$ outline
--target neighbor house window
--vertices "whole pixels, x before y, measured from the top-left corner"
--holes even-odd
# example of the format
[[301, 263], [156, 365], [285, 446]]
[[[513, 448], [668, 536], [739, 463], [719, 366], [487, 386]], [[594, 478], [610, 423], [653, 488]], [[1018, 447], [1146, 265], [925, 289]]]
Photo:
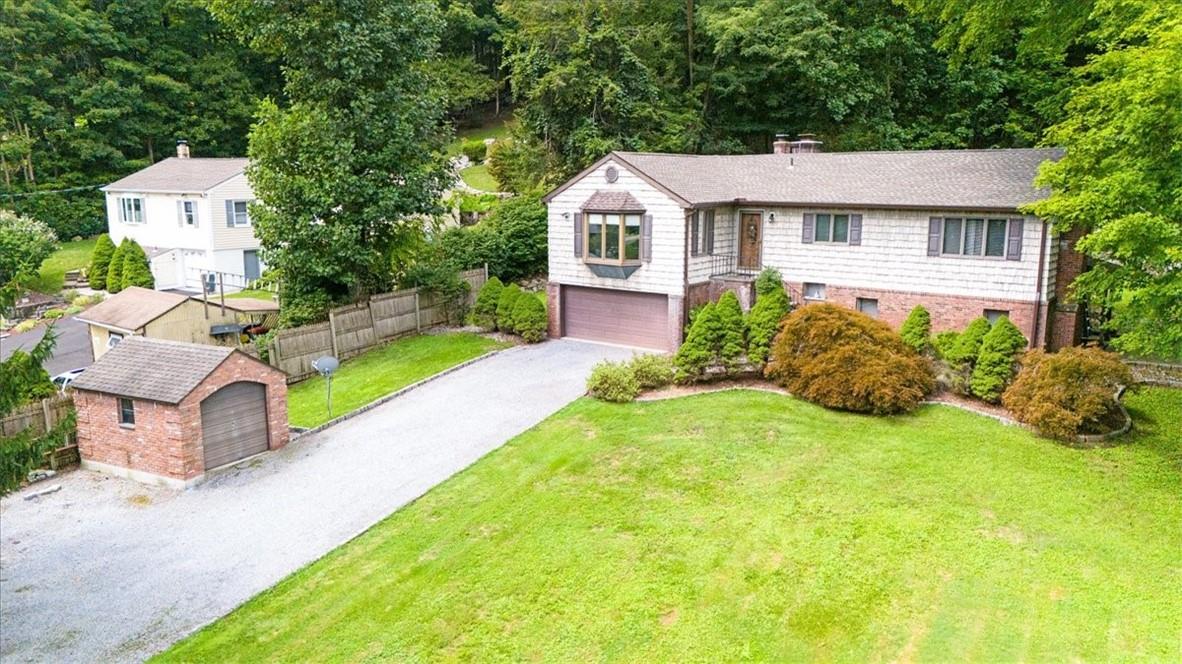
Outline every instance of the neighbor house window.
[[248, 201], [234, 201], [232, 205], [232, 212], [231, 225], [238, 227], [243, 227], [251, 225], [248, 213]]
[[193, 227], [197, 226], [197, 202], [192, 200], [181, 200], [180, 205], [181, 221], [184, 226]]
[[845, 244], [849, 243], [849, 236], [850, 214], [839, 214], [817, 213], [814, 219], [815, 228], [814, 237], [814, 242], [829, 242]]
[[135, 197], [122, 197], [118, 199], [119, 203], [119, 218], [121, 222], [132, 224], [140, 224], [144, 223], [144, 199]]
[[944, 218], [943, 223], [943, 235], [941, 253], [951, 255], [1005, 257], [1008, 221], [1004, 219], [964, 218]]
[[589, 261], [602, 262], [628, 262], [640, 260], [641, 217], [639, 213], [585, 213], [587, 228], [586, 234], [587, 240], [586, 257]]
[[108, 335], [107, 348], [111, 348], [118, 344], [123, 338], [123, 334], [111, 332]]
[[691, 224], [691, 255], [713, 254], [714, 245], [715, 223], [715, 209], [697, 211], [693, 213]]
[[983, 314], [990, 324], [995, 324], [1002, 316], [1008, 317], [1010, 312], [1007, 310], [985, 309]]
[[130, 399], [126, 398], [118, 398], [119, 416], [119, 424], [125, 426], [134, 426], [135, 422], [134, 402]]
[[879, 313], [878, 306], [878, 300], [870, 298], [857, 298], [856, 303], [857, 310], [862, 313], [872, 317], [877, 318]]
[[825, 300], [825, 285], [816, 283], [805, 283], [803, 293], [805, 300]]

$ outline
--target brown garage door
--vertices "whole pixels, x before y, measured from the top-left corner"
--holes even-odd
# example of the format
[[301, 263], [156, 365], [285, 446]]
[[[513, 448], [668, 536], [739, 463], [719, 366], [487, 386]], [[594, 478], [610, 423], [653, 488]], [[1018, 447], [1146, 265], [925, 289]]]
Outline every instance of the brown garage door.
[[227, 385], [205, 399], [201, 405], [202, 426], [205, 464], [206, 469], [215, 468], [269, 449], [265, 389], [263, 384], [248, 382], [238, 382]]
[[563, 288], [561, 303], [563, 318], [563, 335], [569, 337], [622, 344], [662, 350], [668, 350], [668, 310], [667, 295], [568, 286]]

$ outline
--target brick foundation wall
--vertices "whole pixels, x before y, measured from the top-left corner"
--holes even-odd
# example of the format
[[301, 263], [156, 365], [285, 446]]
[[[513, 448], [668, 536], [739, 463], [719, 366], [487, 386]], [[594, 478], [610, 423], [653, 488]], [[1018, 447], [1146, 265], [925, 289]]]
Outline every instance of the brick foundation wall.
[[709, 281], [690, 285], [687, 289], [688, 311], [709, 302], [717, 301], [726, 292], [734, 292], [739, 300], [741, 307], [745, 312], [750, 310], [755, 298], [753, 279], [737, 279], [713, 278]]
[[549, 282], [546, 287], [547, 297], [548, 333], [551, 338], [560, 338], [562, 335], [561, 322], [561, 285], [553, 282]]
[[1052, 350], [1079, 344], [1082, 338], [1083, 324], [1083, 311], [1071, 296], [1071, 284], [1086, 268], [1086, 257], [1075, 249], [1076, 244], [1084, 234], [1083, 229], [1074, 229], [1060, 238], [1057, 255], [1055, 282], [1055, 304], [1048, 334], [1048, 346]]

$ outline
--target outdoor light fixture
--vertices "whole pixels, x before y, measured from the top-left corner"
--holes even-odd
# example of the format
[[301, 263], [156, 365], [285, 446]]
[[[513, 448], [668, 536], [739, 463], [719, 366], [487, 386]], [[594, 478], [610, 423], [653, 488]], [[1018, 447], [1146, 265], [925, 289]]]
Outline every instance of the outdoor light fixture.
[[770, 212], [768, 218], [769, 223], [774, 223], [775, 221], [775, 214], [774, 212]]

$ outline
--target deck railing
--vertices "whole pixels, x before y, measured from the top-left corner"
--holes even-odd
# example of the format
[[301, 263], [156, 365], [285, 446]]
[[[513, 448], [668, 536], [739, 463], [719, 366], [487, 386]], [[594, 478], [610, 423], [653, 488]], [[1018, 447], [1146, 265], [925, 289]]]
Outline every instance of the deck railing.
[[753, 262], [749, 260], [741, 261], [736, 253], [721, 253], [711, 255], [711, 263], [710, 276], [756, 276], [762, 271], [762, 267], [757, 261]]

